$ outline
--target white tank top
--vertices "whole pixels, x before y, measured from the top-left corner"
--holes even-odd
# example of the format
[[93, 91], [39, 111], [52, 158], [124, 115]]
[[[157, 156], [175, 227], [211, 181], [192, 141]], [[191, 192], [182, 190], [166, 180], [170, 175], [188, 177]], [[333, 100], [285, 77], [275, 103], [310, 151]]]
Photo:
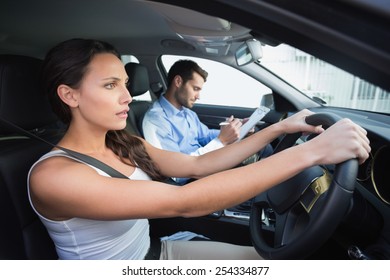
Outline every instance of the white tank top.
[[[144, 259], [150, 247], [149, 224], [147, 219], [140, 219], [105, 221], [77, 218], [61, 221], [55, 221], [48, 219], [43, 216], [35, 209], [31, 199], [29, 188], [29, 179], [31, 171], [37, 163], [53, 156], [64, 156], [77, 160], [60, 150], [56, 150], [48, 153], [43, 156], [31, 167], [27, 180], [28, 196], [32, 207], [39, 217], [47, 229], [50, 236], [54, 242], [59, 259], [90, 259], [94, 260], [107, 259]], [[151, 180], [149, 176], [137, 167], [134, 172], [129, 178], [133, 180]], [[93, 166], [86, 164], [95, 169], [101, 176], [109, 176], [103, 171]]]

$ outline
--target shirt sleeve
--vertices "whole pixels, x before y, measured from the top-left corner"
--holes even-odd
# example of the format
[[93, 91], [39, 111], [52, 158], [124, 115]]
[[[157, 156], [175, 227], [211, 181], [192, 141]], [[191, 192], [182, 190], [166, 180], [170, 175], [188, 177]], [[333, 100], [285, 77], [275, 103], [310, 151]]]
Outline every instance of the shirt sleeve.
[[180, 148], [177, 142], [173, 140], [171, 134], [169, 125], [161, 120], [157, 120], [156, 118], [145, 116], [143, 123], [143, 131], [145, 140], [154, 146], [161, 149], [177, 152], [180, 152]]
[[[145, 140], [154, 146], [161, 149], [177, 152], [182, 152], [179, 144], [172, 134], [174, 129], [170, 121], [166, 120], [162, 115], [154, 112], [148, 112], [145, 116], [143, 122], [143, 132]], [[219, 130], [215, 129], [210, 129], [198, 120], [197, 115], [191, 114], [196, 124], [195, 126], [198, 131], [198, 139], [199, 143], [205, 145], [190, 153], [186, 153], [192, 156], [198, 156], [220, 148], [224, 146], [218, 138]], [[176, 182], [182, 185], [188, 182], [189, 178], [171, 178]]]
[[220, 130], [218, 129], [211, 129], [209, 128], [199, 120], [199, 118], [197, 114], [191, 111], [190, 112], [189, 114], [193, 121], [196, 125], [198, 133], [198, 142], [203, 146], [197, 149], [197, 150], [190, 153], [192, 155], [198, 156], [209, 152], [220, 148], [224, 146], [218, 137]]

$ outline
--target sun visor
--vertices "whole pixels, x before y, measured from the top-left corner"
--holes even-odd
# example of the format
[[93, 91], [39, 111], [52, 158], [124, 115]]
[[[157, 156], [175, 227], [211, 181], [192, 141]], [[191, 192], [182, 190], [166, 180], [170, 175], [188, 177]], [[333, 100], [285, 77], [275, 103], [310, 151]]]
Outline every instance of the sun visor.
[[183, 8], [161, 3], [151, 2], [147, 2], [151, 7], [165, 17], [168, 24], [172, 29], [180, 38], [206, 53], [210, 55], [214, 55], [218, 56], [227, 54], [230, 48], [232, 42], [241, 39], [251, 37], [250, 30], [226, 20]]

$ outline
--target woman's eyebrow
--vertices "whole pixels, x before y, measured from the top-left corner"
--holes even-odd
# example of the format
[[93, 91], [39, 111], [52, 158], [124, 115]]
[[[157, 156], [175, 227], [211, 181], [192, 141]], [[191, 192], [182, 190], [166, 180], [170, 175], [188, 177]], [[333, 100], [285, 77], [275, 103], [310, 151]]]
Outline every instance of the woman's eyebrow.
[[108, 77], [106, 78], [101, 79], [104, 80], [113, 80], [120, 81], [121, 79], [117, 77]]

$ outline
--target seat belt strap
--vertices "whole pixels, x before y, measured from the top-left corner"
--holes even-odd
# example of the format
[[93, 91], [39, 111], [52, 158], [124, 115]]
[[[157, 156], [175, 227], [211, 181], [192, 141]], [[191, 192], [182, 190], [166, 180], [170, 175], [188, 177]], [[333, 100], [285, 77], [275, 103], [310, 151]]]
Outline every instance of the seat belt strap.
[[108, 165], [93, 157], [71, 150], [54, 144], [40, 137], [35, 134], [28, 131], [8, 121], [1, 117], [0, 116], [0, 121], [8, 127], [12, 128], [12, 130], [30, 138], [34, 138], [35, 139], [43, 142], [51, 146], [59, 149], [65, 152], [71, 156], [75, 158], [91, 165], [103, 171], [112, 177], [119, 178], [129, 179], [130, 178]]

